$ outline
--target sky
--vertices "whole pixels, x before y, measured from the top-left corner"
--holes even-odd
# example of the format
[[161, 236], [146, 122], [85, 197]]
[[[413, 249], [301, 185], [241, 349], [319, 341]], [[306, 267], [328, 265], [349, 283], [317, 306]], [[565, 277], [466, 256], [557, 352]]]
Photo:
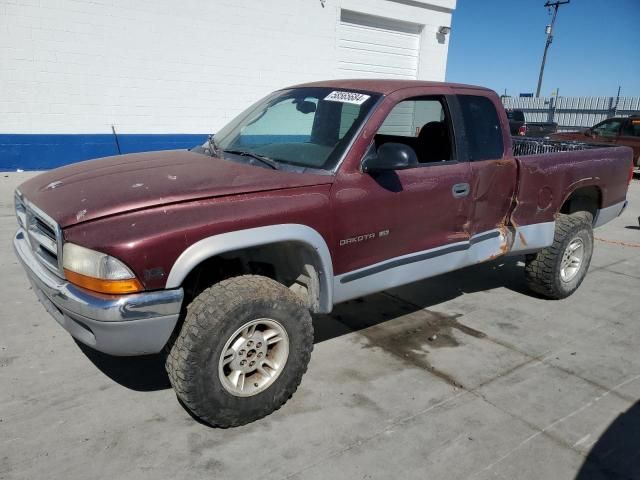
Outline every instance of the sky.
[[[560, 6], [554, 29], [554, 38], [548, 53], [540, 96], [548, 96], [558, 88], [560, 96], [615, 96], [620, 85], [622, 96], [640, 96], [640, 0], [571, 0], [569, 4]], [[508, 95], [517, 96], [521, 93], [535, 93], [546, 38], [545, 27], [552, 19], [544, 5], [546, 0], [458, 0], [453, 15], [450, 37], [446, 81], [473, 84], [489, 87], [503, 95], [506, 88]]]

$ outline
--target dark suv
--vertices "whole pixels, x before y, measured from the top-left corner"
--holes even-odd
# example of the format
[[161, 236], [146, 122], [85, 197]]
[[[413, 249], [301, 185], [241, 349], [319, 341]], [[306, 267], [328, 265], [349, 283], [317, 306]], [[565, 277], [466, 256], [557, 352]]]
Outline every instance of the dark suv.
[[527, 122], [523, 110], [517, 110], [507, 109], [506, 114], [509, 121], [510, 132], [512, 136], [541, 137], [545, 137], [556, 132], [558, 125], [554, 122]]

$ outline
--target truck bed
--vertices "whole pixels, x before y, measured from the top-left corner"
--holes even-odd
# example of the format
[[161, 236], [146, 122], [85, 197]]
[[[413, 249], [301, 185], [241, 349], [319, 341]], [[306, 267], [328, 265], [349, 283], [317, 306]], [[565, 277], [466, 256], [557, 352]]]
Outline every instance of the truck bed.
[[555, 215], [571, 193], [578, 189], [587, 188], [597, 189], [599, 203], [598, 208], [603, 209], [624, 203], [628, 184], [633, 155], [631, 148], [620, 146], [612, 146], [569, 141], [536, 139], [526, 138], [513, 138], [513, 152], [518, 164], [518, 188], [516, 204], [511, 216], [514, 225], [532, 224], [554, 221]]

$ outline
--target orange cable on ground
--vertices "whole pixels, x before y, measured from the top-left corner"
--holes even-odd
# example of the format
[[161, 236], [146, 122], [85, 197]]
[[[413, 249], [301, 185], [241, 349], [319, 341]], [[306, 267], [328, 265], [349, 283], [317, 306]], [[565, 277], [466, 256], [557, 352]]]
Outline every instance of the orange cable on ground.
[[606, 243], [618, 245], [635, 248], [640, 248], [640, 243], [627, 242], [614, 240], [605, 239], [600, 237], [593, 237], [597, 240]]

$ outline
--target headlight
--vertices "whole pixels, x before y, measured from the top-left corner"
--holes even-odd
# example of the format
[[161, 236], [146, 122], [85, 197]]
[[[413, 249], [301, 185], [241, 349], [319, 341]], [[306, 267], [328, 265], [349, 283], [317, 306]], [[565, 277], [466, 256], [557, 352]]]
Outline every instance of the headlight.
[[106, 254], [71, 243], [65, 243], [63, 247], [63, 265], [66, 278], [72, 283], [79, 286], [93, 291], [110, 294], [131, 293], [141, 291], [143, 287], [129, 268], [119, 260]]

